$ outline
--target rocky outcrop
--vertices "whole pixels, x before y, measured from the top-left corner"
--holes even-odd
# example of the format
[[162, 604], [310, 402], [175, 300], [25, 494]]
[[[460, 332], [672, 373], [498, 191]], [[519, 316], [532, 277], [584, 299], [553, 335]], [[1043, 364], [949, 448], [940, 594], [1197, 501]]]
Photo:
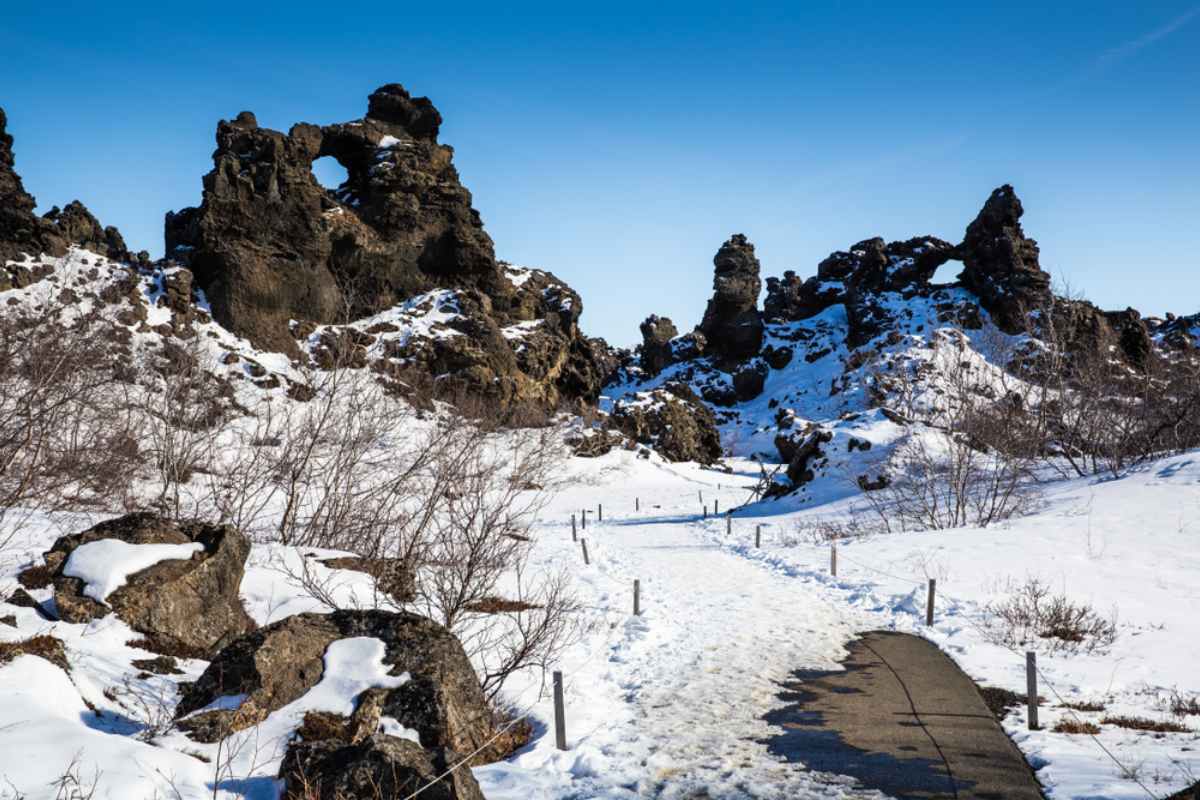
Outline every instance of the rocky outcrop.
[[[231, 526], [189, 522], [179, 522], [147, 513], [137, 513], [100, 523], [84, 532], [59, 538], [44, 557], [53, 578], [55, 605], [62, 620], [81, 624], [113, 613], [135, 630], [144, 634], [149, 645], [160, 652], [198, 657], [210, 657], [220, 646], [256, 627], [241, 605], [239, 590], [250, 545], [245, 536]], [[71, 555], [79, 546], [105, 539], [115, 539], [134, 545], [200, 543], [204, 548], [189, 560], [167, 560], [133, 574], [102, 603], [84, 594], [85, 582], [62, 573]]]
[[25, 191], [22, 181], [14, 169], [13, 138], [6, 130], [7, 118], [4, 111], [0, 108], [0, 267], [6, 262], [22, 260], [24, 256], [34, 257], [44, 253], [57, 256], [66, 252], [67, 242], [53, 223], [35, 215], [36, 200]]
[[[8, 261], [17, 261], [42, 255], [62, 256], [70, 245], [75, 244], [107, 257], [127, 261], [129, 255], [119, 231], [114, 227], [104, 228], [79, 201], [73, 201], [61, 210], [56, 207], [41, 218], [35, 214], [36, 200], [28, 193], [15, 169], [13, 138], [7, 131], [7, 116], [0, 108], [0, 268]], [[3, 270], [0, 269], [0, 283], [4, 282]]]
[[819, 264], [816, 275], [801, 282], [792, 271], [785, 272], [783, 279], [769, 277], [767, 295], [764, 305], [768, 319], [786, 321], [807, 319], [836, 304], [845, 305], [849, 324], [848, 347], [858, 347], [885, 331], [892, 322], [891, 313], [881, 294], [895, 292], [907, 296], [928, 291], [936, 270], [956, 255], [955, 246], [934, 236], [922, 236], [903, 241], [887, 243], [878, 237], [858, 242], [845, 251], [836, 251]]
[[753, 246], [743, 234], [736, 234], [723, 244], [714, 258], [714, 294], [707, 307], [702, 321], [698, 329], [706, 338], [708, 351], [719, 358], [730, 360], [743, 359], [757, 354], [762, 345], [763, 335], [763, 320], [757, 306], [758, 298], [761, 289], [760, 266]]
[[[452, 162], [453, 149], [436, 141], [442, 117], [427, 98], [414, 98], [397, 83], [376, 89], [361, 120], [321, 127], [299, 122], [286, 134], [260, 127], [250, 111], [218, 124], [214, 169], [205, 177], [202, 206], [166, 215], [167, 255], [189, 266], [219, 322], [262, 348], [301, 357], [296, 332], [367, 317], [434, 289], [452, 289], [461, 315], [449, 324], [465, 336], [424, 338], [395, 358], [411, 370], [414, 362], [433, 374], [446, 394], [473, 394], [500, 408], [530, 402], [551, 410], [566, 400], [594, 401], [605, 374], [599, 343], [584, 338], [577, 327], [583, 304], [577, 294], [550, 273], [514, 269], [496, 260], [491, 241]], [[331, 156], [347, 170], [348, 179], [336, 191], [326, 191], [312, 174], [313, 160]]]
[[375, 734], [361, 741], [351, 742], [336, 738], [311, 741], [300, 740], [290, 743], [279, 774], [284, 784], [283, 800], [345, 800], [349, 798], [404, 798], [420, 792], [422, 797], [432, 800], [485, 800], [470, 769], [457, 769], [442, 777], [446, 771], [457, 763], [453, 752], [442, 748], [430, 751], [411, 741], [383, 734]]
[[678, 335], [678, 331], [670, 318], [651, 315], [641, 323], [640, 330], [643, 340], [640, 351], [640, 364], [643, 371], [652, 376], [656, 375], [672, 363], [674, 359], [672, 341]]
[[832, 440], [832, 433], [819, 428], [809, 427], [797, 434], [777, 436], [775, 442], [783, 463], [787, 464], [786, 474], [793, 486], [799, 486], [812, 481], [814, 477], [813, 464], [824, 455], [822, 447]]
[[55, 225], [62, 236], [69, 242], [116, 261], [130, 261], [132, 257], [118, 229], [113, 226], [104, 227], [81, 202], [74, 200], [61, 209], [56, 206], [44, 215], [44, 219]]
[[1028, 312], [1048, 308], [1051, 299], [1049, 275], [1040, 268], [1037, 242], [1025, 236], [1019, 221], [1024, 212], [1021, 202], [1010, 185], [1003, 185], [993, 192], [974, 221], [968, 225], [964, 240], [958, 247], [958, 254], [964, 264], [960, 279], [965, 287], [973, 292], [1003, 330], [1012, 333], [1024, 330]]
[[652, 391], [636, 393], [633, 397], [615, 401], [609, 424], [639, 443], [650, 446], [669, 461], [694, 461], [705, 464], [715, 463], [723, 456], [723, 450], [713, 413], [685, 384], [672, 382]]
[[[466, 754], [485, 744], [492, 731], [492, 717], [475, 674], [459, 641], [443, 627], [417, 614], [345, 610], [327, 614], [307, 613], [288, 617], [234, 641], [222, 650], [185, 694], [177, 709], [177, 717], [184, 717], [224, 696], [246, 695], [237, 710], [206, 711], [182, 720], [181, 725], [195, 740], [212, 741], [255, 724], [274, 711], [301, 697], [322, 679], [325, 651], [332, 642], [349, 637], [374, 637], [385, 644], [384, 662], [393, 676], [408, 672], [411, 678], [401, 686], [386, 690], [380, 698], [381, 713], [418, 732], [422, 748], [436, 750], [443, 748]], [[480, 764], [494, 755], [485, 750], [479, 757]]]

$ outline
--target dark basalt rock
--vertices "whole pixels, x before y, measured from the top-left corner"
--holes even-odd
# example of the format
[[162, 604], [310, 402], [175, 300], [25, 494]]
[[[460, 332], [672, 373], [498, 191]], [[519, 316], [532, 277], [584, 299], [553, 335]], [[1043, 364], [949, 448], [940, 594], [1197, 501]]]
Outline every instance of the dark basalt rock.
[[769, 369], [765, 363], [756, 359], [740, 369], [733, 375], [733, 386], [738, 400], [743, 402], [754, 398], [762, 394]]
[[845, 304], [850, 330], [847, 345], [853, 348], [864, 344], [887, 329], [893, 322], [880, 296], [883, 292], [899, 292], [906, 296], [929, 291], [931, 278], [938, 268], [955, 256], [955, 246], [934, 236], [925, 236], [889, 243], [877, 237], [859, 242], [847, 250], [834, 252], [819, 264], [816, 275], [803, 282], [791, 271], [785, 272], [783, 279], [768, 278], [768, 294], [764, 305], [768, 318], [782, 321], [806, 319], [836, 304]]
[[791, 484], [796, 487], [812, 481], [815, 476], [810, 464], [823, 454], [822, 446], [832, 440], [832, 432], [817, 428], [803, 430], [799, 435], [780, 435], [776, 437], [775, 443], [783, 462], [788, 464], [786, 472]]
[[103, 227], [83, 204], [76, 199], [60, 210], [56, 205], [43, 218], [53, 223], [68, 241], [112, 260], [123, 261], [130, 261], [132, 257], [118, 229], [113, 226]]
[[641, 323], [640, 328], [643, 340], [640, 352], [640, 364], [642, 369], [651, 376], [657, 375], [674, 361], [672, 341], [678, 334], [676, 327], [669, 318], [652, 315]]
[[685, 384], [671, 382], [661, 387], [628, 399], [624, 398], [616, 401], [610, 418], [610, 425], [635, 441], [652, 447], [666, 459], [672, 461], [694, 461], [705, 464], [714, 463], [722, 457], [723, 451], [713, 412]]
[[114, 227], [104, 228], [79, 201], [73, 201], [61, 210], [56, 207], [41, 218], [35, 214], [36, 200], [25, 189], [14, 167], [13, 138], [6, 130], [7, 118], [4, 110], [0, 108], [0, 289], [20, 284], [3, 269], [5, 262], [43, 255], [62, 256], [71, 244], [76, 244], [104, 256], [119, 260], [129, 260], [129, 255], [119, 231]]
[[35, 257], [44, 253], [58, 257], [66, 252], [67, 242], [53, 223], [35, 215], [36, 200], [25, 191], [22, 181], [14, 169], [13, 138], [6, 130], [7, 118], [4, 111], [0, 108], [0, 268], [8, 260], [22, 260], [23, 256]]
[[[386, 646], [384, 660], [392, 674], [410, 673], [411, 679], [400, 687], [384, 691], [380, 699], [381, 713], [418, 732], [423, 749], [447, 748], [469, 754], [485, 743], [492, 732], [492, 717], [476, 676], [460, 642], [444, 627], [416, 614], [368, 610], [343, 610], [328, 614], [308, 613], [287, 617], [228, 644], [187, 691], [175, 711], [179, 719], [225, 695], [247, 695], [237, 710], [208, 711], [182, 720], [181, 726], [198, 741], [215, 741], [232, 732], [250, 727], [274, 711], [299, 698], [321, 680], [327, 646], [338, 639], [363, 636], [380, 639]], [[486, 749], [471, 763], [484, 763], [496, 755]]]
[[[565, 400], [595, 401], [604, 376], [603, 355], [577, 328], [583, 305], [578, 295], [551, 274], [537, 271], [517, 286], [508, 276], [508, 266], [496, 260], [492, 243], [452, 162], [453, 149], [436, 141], [441, 117], [428, 98], [414, 98], [398, 84], [385, 85], [371, 94], [364, 119], [321, 127], [299, 122], [286, 134], [260, 127], [249, 111], [218, 125], [214, 169], [205, 177], [202, 206], [166, 215], [167, 255], [189, 266], [210, 302], [216, 320], [261, 348], [300, 356], [290, 322], [340, 324], [376, 313], [434, 288], [458, 290], [466, 320], [459, 324], [472, 341], [439, 340], [421, 345], [421, 352], [395, 354], [427, 366], [447, 394], [467, 392], [504, 408], [528, 402], [552, 409]], [[324, 190], [311, 172], [314, 159], [331, 156], [347, 170], [347, 181], [335, 191]], [[500, 332], [504, 326], [536, 320], [544, 321], [533, 346], [515, 347]]]
[[992, 315], [997, 325], [1008, 333], [1020, 332], [1025, 326], [1025, 315], [1032, 311], [1048, 308], [1051, 301], [1050, 276], [1040, 268], [1037, 242], [1025, 236], [1019, 221], [1024, 209], [1012, 186], [1006, 184], [993, 192], [976, 218], [966, 229], [966, 236], [957, 249], [965, 268], [959, 277], [963, 285], [979, 297], [981, 303]]
[[702, 321], [698, 329], [706, 338], [709, 352], [722, 359], [737, 360], [756, 355], [763, 344], [763, 320], [757, 306], [758, 296], [761, 289], [760, 266], [752, 245], [743, 234], [736, 234], [723, 244], [714, 258], [714, 294], [707, 307]]
[[350, 798], [404, 798], [416, 793], [431, 800], [485, 800], [470, 769], [457, 769], [444, 777], [439, 777], [460, 760], [458, 754], [445, 748], [427, 750], [411, 741], [381, 734], [375, 734], [359, 742], [350, 743], [337, 739], [291, 742], [278, 774], [284, 783], [283, 800], [346, 800]]
[[[241, 605], [239, 590], [251, 544], [236, 528], [195, 522], [178, 522], [148, 513], [134, 513], [99, 524], [81, 533], [59, 538], [43, 558], [53, 573], [55, 605], [62, 620], [80, 624], [113, 613], [143, 635], [155, 649], [170, 654], [178, 653], [192, 657], [208, 657], [226, 642], [256, 627]], [[104, 539], [115, 539], [132, 544], [202, 544], [204, 549], [188, 560], [166, 560], [134, 574], [102, 604], [83, 594], [84, 582], [62, 574], [71, 553], [80, 545]]]

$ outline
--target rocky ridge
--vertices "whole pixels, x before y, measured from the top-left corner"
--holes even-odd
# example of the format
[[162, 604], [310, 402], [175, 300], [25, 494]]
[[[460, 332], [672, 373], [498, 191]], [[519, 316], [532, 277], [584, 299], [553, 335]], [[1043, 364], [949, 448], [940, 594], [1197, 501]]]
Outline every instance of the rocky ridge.
[[[445, 399], [518, 421], [566, 408], [578, 410], [594, 404], [606, 374], [614, 367], [607, 344], [584, 336], [578, 324], [584, 306], [578, 294], [550, 272], [512, 266], [495, 258], [493, 245], [453, 165], [451, 148], [436, 141], [442, 116], [427, 98], [413, 97], [400, 85], [391, 83], [371, 93], [364, 118], [334, 125], [295, 124], [286, 134], [260, 127], [250, 111], [218, 124], [213, 170], [204, 177], [202, 204], [166, 215], [166, 258], [151, 265], [146, 254], [131, 255], [117, 229], [103, 226], [77, 201], [39, 216], [14, 167], [13, 142], [0, 112], [0, 291], [26, 288], [50, 278], [73, 249], [95, 254], [97, 270], [129, 284], [156, 282], [163, 290], [151, 297], [168, 305], [181, 319], [162, 335], [189, 338], [191, 320], [211, 320], [240, 343], [226, 364], [246, 364], [245, 375], [265, 389], [293, 386], [295, 369], [369, 368], [400, 393]], [[346, 168], [349, 179], [334, 192], [322, 187], [311, 172], [314, 159], [332, 157]], [[270, 353], [282, 354], [290, 369], [268, 366]], [[94, 279], [71, 277], [73, 291]]]
[[[802, 488], [831, 461], [861, 461], [867, 468], [855, 477], [859, 488], [875, 488], [887, 479], [878, 469], [888, 448], [872, 448], [861, 432], [876, 422], [893, 432], [875, 444], [883, 445], [901, 435], [909, 423], [899, 411], [902, 395], [936, 390], [936, 375], [956, 368], [944, 345], [976, 353], [980, 372], [1018, 370], [1047, 334], [1069, 331], [1065, 345], [1071, 353], [1116, 353], [1132, 373], [1145, 368], [1150, 353], [1159, 350], [1192, 352], [1200, 329], [1194, 317], [1143, 318], [1135, 310], [1104, 311], [1085, 301], [1055, 296], [1039, 259], [1039, 248], [1020, 226], [1024, 209], [1012, 186], [1005, 185], [992, 192], [957, 244], [929, 234], [891, 243], [877, 237], [861, 241], [820, 261], [813, 276], [803, 280], [793, 271], [766, 278], [766, 297], [758, 308], [759, 264], [746, 237], [738, 233], [721, 246], [714, 260], [714, 294], [697, 329], [681, 336], [671, 321], [651, 314], [641, 326], [642, 344], [623, 358], [622, 367], [606, 389], [613, 420], [627, 418], [626, 407], [644, 403], [646, 394], [684, 385], [711, 406], [726, 450], [783, 465], [784, 489]], [[954, 283], [933, 283], [940, 267], [956, 262], [962, 265]], [[1002, 345], [1008, 355], [981, 355]]]

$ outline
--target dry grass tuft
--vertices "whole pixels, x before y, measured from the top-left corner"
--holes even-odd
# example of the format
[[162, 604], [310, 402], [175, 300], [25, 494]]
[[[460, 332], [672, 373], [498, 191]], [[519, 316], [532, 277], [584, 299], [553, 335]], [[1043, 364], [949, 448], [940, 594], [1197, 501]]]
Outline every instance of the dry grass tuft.
[[1061, 708], [1068, 709], [1079, 712], [1102, 712], [1106, 710], [1105, 704], [1097, 701], [1082, 701], [1078, 702], [1065, 702], [1060, 705]]
[[1053, 732], [1067, 734], [1099, 734], [1101, 731], [1100, 727], [1090, 722], [1071, 719], [1064, 719], [1058, 721], [1052, 729]]
[[25, 640], [14, 642], [0, 642], [0, 664], [8, 663], [20, 655], [34, 655], [49, 661], [65, 671], [69, 671], [70, 667], [62, 641], [49, 635], [38, 635]]
[[1107, 716], [1101, 719], [1101, 724], [1110, 725], [1140, 731], [1162, 733], [1187, 733], [1191, 731], [1188, 727], [1178, 723], [1167, 721], [1158, 721], [1140, 717], [1118, 715], [1114, 716]]

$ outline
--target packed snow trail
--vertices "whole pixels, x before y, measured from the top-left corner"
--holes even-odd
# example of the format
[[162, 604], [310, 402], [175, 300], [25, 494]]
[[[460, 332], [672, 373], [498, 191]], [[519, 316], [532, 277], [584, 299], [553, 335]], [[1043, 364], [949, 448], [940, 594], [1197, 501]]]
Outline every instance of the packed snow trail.
[[[796, 669], [838, 669], [837, 661], [846, 655], [843, 645], [878, 619], [817, 594], [812, 585], [766, 569], [713, 543], [704, 526], [725, 524], [723, 518], [701, 519], [698, 489], [727, 508], [744, 499], [745, 489], [716, 488], [721, 475], [708, 472], [709, 485], [690, 483], [669, 472], [653, 482], [565, 492], [554, 505], [564, 521], [543, 531], [543, 537], [561, 536], [574, 552], [580, 581], [596, 589], [597, 599], [611, 610], [607, 647], [579, 664], [565, 663], [569, 752], [548, 754], [569, 774], [569, 786], [545, 786], [547, 797], [753, 798], [880, 797], [880, 793], [853, 789], [849, 778], [810, 772], [800, 764], [786, 762], [768, 752], [766, 740], [776, 732], [762, 717], [779, 705], [783, 685]], [[516, 797], [530, 789], [501, 765], [478, 771], [488, 798]], [[570, 543], [570, 508], [591, 510], [579, 536], [587, 541], [592, 564], [583, 567], [580, 546]], [[633, 579], [642, 581], [642, 617], [631, 616]], [[541, 760], [533, 752], [516, 763], [533, 768]], [[606, 505], [604, 522], [596, 519], [598, 499]], [[642, 511], [633, 512], [637, 495]]]

